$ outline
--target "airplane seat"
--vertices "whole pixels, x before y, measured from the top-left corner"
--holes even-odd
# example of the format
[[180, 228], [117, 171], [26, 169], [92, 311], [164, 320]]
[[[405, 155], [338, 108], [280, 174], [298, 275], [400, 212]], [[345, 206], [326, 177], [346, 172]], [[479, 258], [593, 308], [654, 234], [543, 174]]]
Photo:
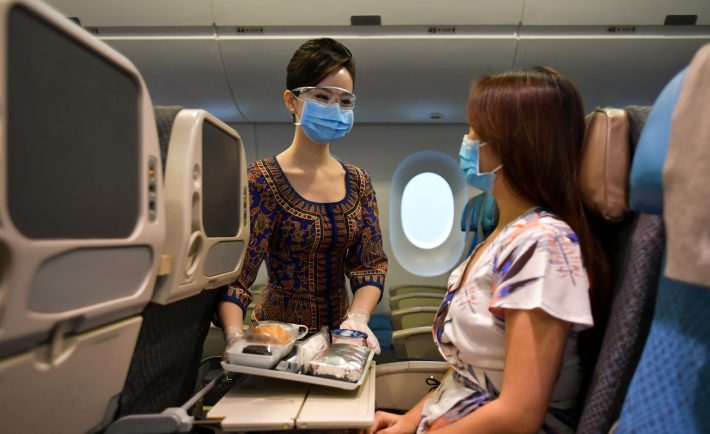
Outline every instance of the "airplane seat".
[[113, 418], [142, 322], [140, 313], [150, 300], [159, 269], [165, 234], [164, 192], [159, 182], [161, 162], [150, 97], [139, 71], [125, 57], [48, 6], [36, 0], [4, 0], [0, 2], [1, 91], [0, 158], [4, 179], [0, 194], [0, 398], [0, 417], [3, 433], [56, 432], [71, 433], [100, 431]]
[[432, 306], [417, 306], [415, 307], [404, 308], [391, 311], [391, 321], [393, 330], [400, 330], [415, 327], [430, 325], [432, 324], [436, 313], [438, 311], [438, 307]]
[[710, 325], [707, 320], [710, 315], [710, 268], [708, 262], [710, 214], [705, 199], [709, 195], [707, 180], [710, 170], [710, 130], [707, 123], [710, 112], [710, 45], [705, 45], [695, 56], [687, 69], [674, 78], [658, 98], [644, 130], [632, 171], [632, 199], [639, 206], [651, 207], [663, 215], [666, 233], [665, 254], [652, 323], [645, 347], [626, 395], [616, 433], [642, 432], [647, 433], [675, 432], [692, 433], [710, 433], [710, 391], [707, 387], [710, 376]]
[[369, 326], [379, 342], [383, 353], [388, 353], [386, 354], [380, 354], [375, 360], [379, 363], [386, 359], [388, 355], [393, 355], [392, 340], [393, 327], [391, 317], [390, 315], [383, 313], [373, 313], [370, 318]]
[[435, 313], [446, 292], [446, 288], [442, 287], [419, 285], [403, 285], [389, 289], [390, 309], [390, 322], [392, 330], [399, 330], [406, 328], [423, 326], [432, 324], [433, 316], [431, 312]]
[[434, 316], [443, 299], [444, 293], [436, 291], [430, 292], [405, 293], [390, 298], [391, 320], [393, 326], [392, 339], [392, 345], [396, 358], [400, 360], [429, 360], [434, 361], [443, 360], [433, 340], [431, 330]]
[[580, 398], [584, 399], [577, 433], [594, 433], [607, 432], [618, 416], [627, 388], [640, 357], [649, 328], [653, 310], [665, 237], [660, 217], [642, 213], [629, 207], [629, 180], [632, 160], [650, 108], [639, 106], [629, 106], [624, 109], [597, 109], [588, 119], [583, 168], [580, 174], [580, 182], [586, 207], [600, 219], [592, 224], [609, 260], [614, 278], [607, 324], [600, 325], [605, 332], [597, 354], [583, 354], [586, 378]]
[[378, 409], [390, 411], [405, 412], [418, 403], [432, 387], [436, 387], [449, 369], [448, 363], [439, 361], [403, 361], [376, 365], [376, 392], [375, 402]]
[[185, 109], [179, 106], [167, 106], [154, 109], [164, 167], [165, 204], [167, 217], [165, 255], [171, 262], [171, 272], [158, 279], [152, 301], [143, 312], [143, 323], [120, 402], [118, 416], [158, 413], [170, 407], [179, 407], [194, 394], [204, 344], [221, 292], [221, 287], [235, 279], [241, 267], [249, 230], [246, 199], [246, 165], [243, 146], [239, 134], [206, 111]]
[[393, 331], [392, 338], [392, 345], [396, 355], [399, 360], [413, 360], [436, 361], [443, 360], [443, 357], [434, 343], [432, 333], [432, 324], [424, 326], [412, 327]]
[[446, 292], [446, 287], [442, 287], [426, 285], [402, 285], [394, 287], [388, 289], [390, 297], [412, 293], [419, 293], [423, 292], [428, 293], [437, 292], [441, 293], [442, 297]]
[[435, 291], [431, 292], [426, 292], [406, 293], [390, 297], [389, 304], [390, 302], [390, 309], [393, 310], [411, 307], [430, 306], [438, 307], [443, 300], [445, 293], [446, 292]]

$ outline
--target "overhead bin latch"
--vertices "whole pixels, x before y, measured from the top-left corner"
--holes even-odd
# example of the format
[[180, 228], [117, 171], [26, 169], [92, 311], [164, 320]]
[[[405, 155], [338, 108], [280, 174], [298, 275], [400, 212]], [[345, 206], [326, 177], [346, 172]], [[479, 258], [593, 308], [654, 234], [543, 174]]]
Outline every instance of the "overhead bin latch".
[[664, 25], [668, 26], [671, 25], [695, 25], [697, 22], [698, 15], [667, 15], [665, 18]]
[[352, 15], [351, 18], [351, 26], [381, 26], [381, 15]]

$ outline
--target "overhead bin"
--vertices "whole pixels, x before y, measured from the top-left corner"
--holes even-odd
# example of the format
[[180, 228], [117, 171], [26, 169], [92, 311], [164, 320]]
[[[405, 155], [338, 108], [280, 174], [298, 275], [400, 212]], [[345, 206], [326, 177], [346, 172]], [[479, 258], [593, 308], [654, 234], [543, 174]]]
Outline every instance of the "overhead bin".
[[234, 102], [226, 79], [214, 33], [211, 31], [206, 34], [181, 35], [177, 36], [164, 35], [158, 36], [103, 36], [102, 39], [130, 59], [140, 70], [146, 82], [155, 105], [181, 105], [187, 107], [206, 110], [226, 122], [242, 122], [246, 120], [239, 112]]
[[693, 55], [701, 46], [710, 42], [710, 32], [704, 34], [667, 36], [655, 34], [639, 29], [632, 35], [608, 35], [604, 29], [599, 29], [596, 33], [588, 32], [574, 34], [566, 30], [560, 33], [548, 32], [542, 34], [521, 28], [516, 67], [522, 68], [538, 65], [550, 65], [572, 80], [583, 96], [586, 110], [607, 106], [621, 107], [632, 104], [650, 105], [667, 82], [692, 59]]
[[[420, 34], [395, 35], [384, 32], [363, 36], [333, 33], [325, 33], [346, 45], [354, 54], [357, 74], [355, 88], [357, 99], [355, 114], [356, 122], [466, 122], [465, 107], [470, 82], [476, 76], [484, 73], [505, 71], [512, 67], [516, 44], [515, 27], [506, 26], [502, 28], [489, 29], [489, 33], [458, 28], [456, 35], [428, 35], [424, 29]], [[250, 122], [289, 122], [291, 118], [283, 104], [283, 93], [286, 88], [286, 67], [294, 51], [305, 41], [325, 34], [305, 34], [272, 36], [267, 32], [262, 36], [224, 35], [220, 30], [219, 42], [229, 82], [242, 113]]]
[[523, 8], [523, 0], [513, 0], [502, 2], [486, 0], [451, 0], [443, 1], [421, 0], [359, 0], [355, 1], [303, 0], [295, 2], [279, 0], [212, 0], [216, 25], [221, 26], [339, 26], [351, 25], [352, 16], [379, 16], [382, 25], [449, 25], [458, 24], [481, 25], [514, 25], [519, 23]]
[[123, 0], [119, 1], [107, 0], [47, 0], [45, 1], [66, 15], [79, 18], [82, 26], [93, 27], [125, 27], [168, 26], [172, 27], [183, 26], [211, 26], [213, 22], [212, 12], [208, 0], [182, 0], [178, 2], [171, 0]]
[[679, 1], [657, 0], [639, 0], [635, 1], [625, 0], [599, 0], [591, 2], [583, 2], [564, 0], [526, 0], [522, 21], [522, 25], [605, 25], [609, 26], [628, 25], [664, 25], [667, 16], [688, 16], [697, 15], [696, 25], [705, 25], [710, 24], [710, 2], [706, 0], [687, 0]]

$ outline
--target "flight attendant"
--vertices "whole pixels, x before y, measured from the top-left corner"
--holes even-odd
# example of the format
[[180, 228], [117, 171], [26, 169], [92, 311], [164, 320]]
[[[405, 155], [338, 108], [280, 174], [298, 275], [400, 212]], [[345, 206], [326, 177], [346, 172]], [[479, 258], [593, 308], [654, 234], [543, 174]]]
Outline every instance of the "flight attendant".
[[469, 183], [494, 195], [501, 215], [496, 228], [449, 277], [448, 291], [433, 322], [433, 339], [451, 368], [441, 385], [403, 416], [378, 411], [371, 433], [573, 433], [577, 414], [576, 405], [582, 379], [579, 351], [579, 332], [594, 325], [592, 309], [600, 291], [608, 288], [608, 273], [603, 254], [590, 229], [582, 205], [578, 177], [585, 127], [582, 100], [572, 83], [548, 67], [487, 76], [473, 83], [467, 105], [470, 130], [461, 143], [460, 162]]
[[[246, 308], [252, 301], [250, 290], [262, 261], [266, 260], [268, 281], [253, 311], [252, 320], [273, 320], [306, 325], [312, 333], [321, 327], [354, 329], [367, 333], [367, 345], [380, 353], [379, 343], [368, 326], [369, 317], [382, 295], [387, 269], [387, 259], [383, 250], [376, 197], [368, 173], [358, 167], [337, 160], [330, 154], [330, 143], [343, 138], [353, 126], [355, 64], [351, 52], [341, 43], [329, 38], [308, 40], [296, 50], [287, 67], [286, 89], [283, 95], [284, 104], [294, 121], [294, 135], [291, 144], [278, 155], [254, 162], [248, 169], [251, 227], [248, 249], [241, 272], [236, 280], [225, 288], [218, 312], [228, 344], [241, 335]], [[350, 304], [345, 281], [347, 276], [354, 295]]]

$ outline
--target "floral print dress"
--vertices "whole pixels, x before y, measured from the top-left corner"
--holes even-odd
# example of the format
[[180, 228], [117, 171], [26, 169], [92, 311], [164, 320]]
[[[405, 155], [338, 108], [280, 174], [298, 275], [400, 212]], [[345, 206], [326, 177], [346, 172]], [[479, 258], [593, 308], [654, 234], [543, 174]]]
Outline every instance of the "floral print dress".
[[497, 398], [501, 389], [505, 354], [505, 309], [541, 309], [553, 317], [572, 323], [572, 328], [566, 342], [561, 367], [541, 433], [573, 433], [576, 422], [575, 406], [582, 378], [582, 374], [577, 345], [577, 332], [593, 325], [588, 289], [589, 283], [582, 261], [578, 237], [566, 223], [553, 214], [539, 208], [534, 208], [507, 225], [473, 264], [465, 282], [462, 276], [471, 257], [464, 262], [450, 275], [447, 293], [434, 321], [433, 336], [440, 352], [452, 366], [453, 371], [430, 396], [425, 404], [417, 433], [424, 433], [450, 424]]

